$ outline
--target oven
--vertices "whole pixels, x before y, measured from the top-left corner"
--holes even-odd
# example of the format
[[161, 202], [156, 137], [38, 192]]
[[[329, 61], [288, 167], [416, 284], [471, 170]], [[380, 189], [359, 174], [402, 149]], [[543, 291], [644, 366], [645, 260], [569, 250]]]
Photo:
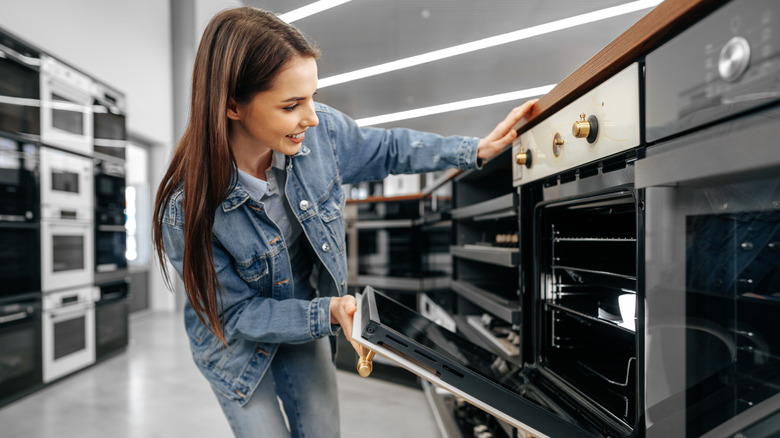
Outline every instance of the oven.
[[63, 148], [86, 155], [91, 154], [93, 150], [93, 139], [92, 80], [87, 76], [57, 60], [47, 55], [41, 55], [40, 89], [41, 99], [41, 139], [44, 144]]
[[40, 198], [42, 206], [59, 206], [68, 211], [74, 211], [83, 209], [90, 210], [94, 208], [94, 175], [92, 159], [60, 150], [42, 146], [40, 153], [41, 176], [40, 174], [41, 190]]
[[40, 81], [39, 76], [40, 56], [38, 52], [4, 33], [0, 33], [0, 75], [3, 79], [0, 83], [0, 131], [28, 136], [28, 138], [38, 139], [40, 135]]
[[126, 220], [125, 207], [125, 174], [124, 163], [105, 160], [96, 160], [94, 169], [95, 179], [94, 183], [95, 191], [95, 271], [97, 275], [127, 269], [126, 248], [126, 233], [125, 224]]
[[39, 150], [38, 146], [17, 136], [7, 134], [0, 137], [0, 239], [3, 243], [0, 249], [0, 275], [4, 280], [4, 285], [0, 292], [0, 296], [9, 296], [26, 292], [40, 292], [40, 232], [39, 199]]
[[96, 360], [101, 360], [125, 349], [128, 343], [129, 335], [129, 325], [128, 321], [129, 311], [129, 295], [130, 279], [127, 277], [117, 281], [98, 285], [100, 297], [95, 306], [95, 328]]
[[96, 155], [103, 155], [124, 160], [125, 158], [127, 141], [125, 108], [126, 104], [124, 94], [104, 84], [97, 82], [93, 82], [92, 96], [93, 100], [93, 148]]
[[95, 362], [95, 301], [99, 295], [99, 291], [93, 285], [66, 290], [44, 293], [43, 300], [42, 348], [43, 360], [43, 382], [47, 383], [86, 367]]
[[0, 299], [0, 343], [3, 347], [0, 351], [0, 406], [7, 404], [37, 389], [42, 385], [41, 312], [41, 300], [40, 293], [20, 295], [12, 299]]

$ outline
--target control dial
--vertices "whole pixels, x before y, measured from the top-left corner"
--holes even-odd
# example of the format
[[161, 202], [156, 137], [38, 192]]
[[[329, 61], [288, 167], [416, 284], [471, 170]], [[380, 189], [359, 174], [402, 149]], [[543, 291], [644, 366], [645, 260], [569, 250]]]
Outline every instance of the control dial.
[[585, 138], [590, 143], [594, 143], [598, 135], [598, 119], [593, 115], [589, 116], [586, 121], [586, 116], [584, 113], [580, 115], [580, 120], [575, 122], [572, 127], [572, 135], [576, 138]]
[[528, 168], [532, 167], [533, 158], [530, 150], [527, 151], [521, 148], [519, 153], [515, 156], [517, 165], [524, 165]]
[[748, 41], [744, 38], [739, 36], [735, 36], [727, 42], [721, 50], [718, 65], [718, 70], [722, 79], [729, 82], [737, 80], [745, 71], [749, 65], [751, 50]]

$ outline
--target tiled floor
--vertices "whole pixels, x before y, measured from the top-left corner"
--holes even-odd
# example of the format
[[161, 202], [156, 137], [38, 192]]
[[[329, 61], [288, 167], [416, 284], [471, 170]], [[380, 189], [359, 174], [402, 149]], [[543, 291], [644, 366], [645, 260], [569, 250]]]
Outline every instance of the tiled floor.
[[[131, 342], [125, 352], [51, 385], [27, 397], [0, 409], [0, 436], [6, 438], [27, 437], [110, 437], [165, 438], [169, 437], [210, 438], [233, 436], [212, 393], [190, 359], [180, 314], [151, 312], [131, 317]], [[438, 432], [422, 391], [373, 378], [364, 379], [353, 373], [339, 371], [339, 396], [341, 411], [342, 434], [343, 438], [424, 437], [439, 437]]]

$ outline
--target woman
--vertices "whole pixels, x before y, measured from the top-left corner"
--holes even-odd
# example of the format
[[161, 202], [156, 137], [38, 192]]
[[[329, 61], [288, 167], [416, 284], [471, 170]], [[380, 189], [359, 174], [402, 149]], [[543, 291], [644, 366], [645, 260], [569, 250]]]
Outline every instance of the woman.
[[210, 383], [236, 436], [339, 436], [339, 417], [332, 343], [340, 327], [349, 340], [356, 301], [346, 293], [346, 261], [343, 212], [345, 197], [341, 183], [380, 180], [390, 173], [429, 172], [449, 167], [476, 168], [478, 159], [491, 159], [516, 137], [512, 126], [532, 108], [532, 101], [517, 108], [486, 138], [448, 137], [399, 129], [358, 128], [346, 115], [313, 101], [317, 84], [317, 51], [293, 28], [270, 13], [247, 7], [220, 12], [207, 24], [194, 65], [190, 121], [158, 190], [155, 209], [154, 242], [162, 266], [167, 258], [184, 281], [188, 299], [185, 309], [185, 322], [195, 363]]

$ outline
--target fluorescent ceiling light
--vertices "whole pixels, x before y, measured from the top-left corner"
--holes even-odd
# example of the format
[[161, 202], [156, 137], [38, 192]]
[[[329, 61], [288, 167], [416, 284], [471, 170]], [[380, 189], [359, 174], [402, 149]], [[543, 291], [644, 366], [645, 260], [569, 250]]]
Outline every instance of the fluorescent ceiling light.
[[475, 51], [521, 40], [618, 16], [653, 7], [660, 4], [662, 0], [640, 0], [575, 16], [475, 41], [406, 58], [382, 64], [324, 78], [318, 81], [318, 89], [402, 69]]
[[298, 20], [323, 11], [348, 2], [351, 0], [320, 0], [289, 12], [278, 16], [282, 20], [288, 23]]
[[553, 84], [544, 86], [511, 92], [460, 101], [404, 111], [382, 115], [358, 119], [355, 120], [358, 126], [368, 126], [415, 118], [481, 106], [543, 95], [553, 89], [556, 84]]

